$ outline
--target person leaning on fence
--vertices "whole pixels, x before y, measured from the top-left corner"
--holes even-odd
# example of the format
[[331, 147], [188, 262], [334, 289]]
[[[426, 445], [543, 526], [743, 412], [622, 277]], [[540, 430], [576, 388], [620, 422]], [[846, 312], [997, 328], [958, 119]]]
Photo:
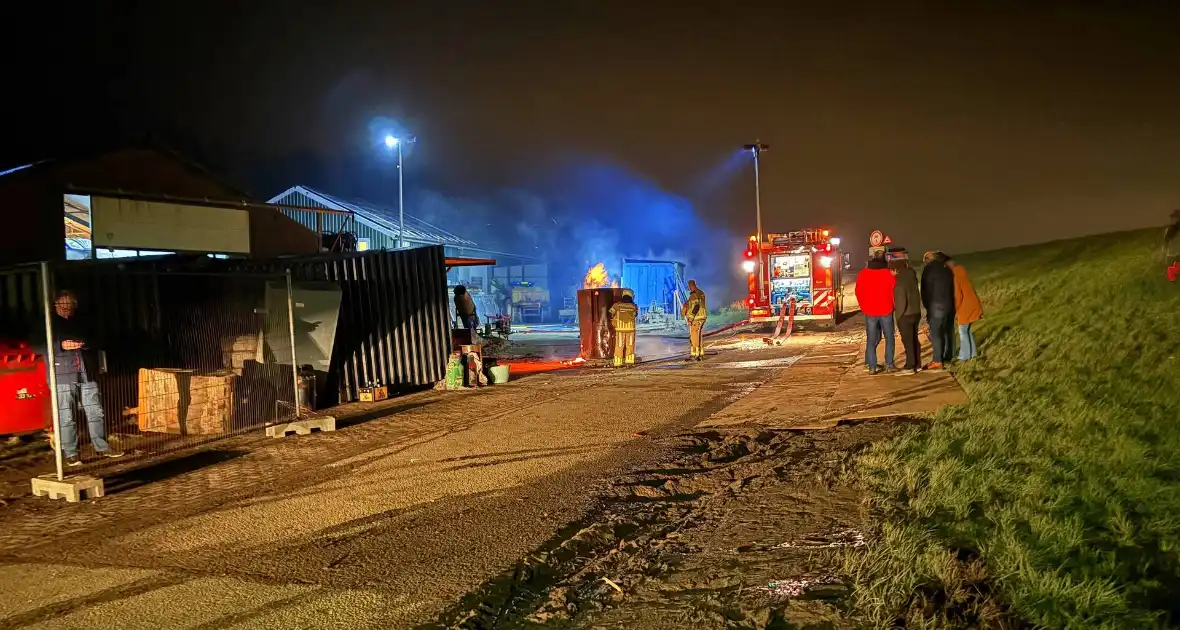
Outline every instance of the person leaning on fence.
[[698, 286], [695, 280], [688, 280], [689, 294], [688, 299], [683, 306], [683, 312], [689, 327], [690, 347], [690, 356], [687, 361], [704, 361], [703, 338], [703, 329], [707, 320], [708, 313], [705, 293]]
[[54, 300], [55, 314], [52, 321], [54, 346], [53, 351], [61, 435], [55, 437], [59, 440], [67, 465], [76, 466], [82, 463], [78, 450], [78, 432], [74, 413], [75, 401], [79, 401], [86, 416], [90, 440], [99, 455], [112, 458], [121, 457], [123, 453], [112, 450], [106, 439], [105, 418], [100, 394], [97, 384], [93, 379], [98, 373], [97, 349], [90, 344], [84, 330], [84, 326], [77, 316], [77, 298], [71, 291], [61, 291]]

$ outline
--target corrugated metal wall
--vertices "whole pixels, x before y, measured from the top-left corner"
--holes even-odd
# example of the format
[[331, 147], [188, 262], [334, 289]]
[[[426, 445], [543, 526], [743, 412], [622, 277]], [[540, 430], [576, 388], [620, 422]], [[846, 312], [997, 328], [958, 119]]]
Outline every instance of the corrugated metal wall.
[[687, 298], [687, 292], [683, 287], [684, 264], [673, 261], [655, 261], [632, 259], [625, 259], [623, 263], [622, 282], [623, 287], [632, 289], [635, 293], [634, 302], [642, 309], [648, 309], [654, 304], [662, 307], [667, 314], [678, 315], [680, 308], [680, 301]]
[[21, 265], [0, 270], [0, 339], [19, 341], [26, 341], [36, 344], [44, 344], [44, 307], [41, 298], [40, 265]]
[[332, 254], [268, 261], [234, 261], [234, 266], [242, 271], [275, 272], [290, 269], [294, 281], [327, 281], [335, 283], [342, 288], [341, 310], [333, 353], [329, 390], [339, 392], [339, 403], [359, 400], [358, 388], [377, 381], [398, 388], [426, 386], [443, 379], [450, 352], [451, 334], [445, 273], [445, 254], [442, 245], [403, 250]]
[[[58, 279], [75, 290], [98, 327], [160, 347], [167, 340], [154, 339], [160, 323], [149, 320], [160, 316], [157, 277], [143, 278], [143, 272], [156, 272], [165, 278], [171, 270], [181, 275], [193, 269], [205, 274], [280, 274], [291, 269], [293, 281], [328, 281], [337, 284], [343, 292], [327, 391], [337, 391], [340, 403], [359, 400], [358, 388], [377, 381], [397, 389], [427, 386], [443, 379], [451, 348], [451, 332], [443, 246], [433, 246], [406, 250], [327, 254], [266, 260], [212, 260], [205, 257], [188, 262], [172, 257], [150, 260], [91, 261], [68, 263], [57, 268]], [[0, 269], [0, 337], [16, 337], [42, 346], [44, 336], [39, 266]]]

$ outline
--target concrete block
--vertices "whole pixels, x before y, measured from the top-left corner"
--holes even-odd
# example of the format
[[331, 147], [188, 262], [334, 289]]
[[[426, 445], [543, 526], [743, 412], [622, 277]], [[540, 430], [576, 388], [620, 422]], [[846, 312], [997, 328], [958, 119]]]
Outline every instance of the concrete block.
[[84, 496], [89, 499], [104, 497], [104, 485], [102, 479], [84, 475], [68, 476], [61, 480], [56, 479], [56, 475], [50, 474], [32, 478], [32, 493], [36, 496], [48, 496], [52, 499], [64, 499], [68, 502], [80, 502]]
[[266, 428], [266, 436], [271, 437], [280, 438], [292, 433], [299, 435], [308, 435], [314, 430], [318, 430], [322, 432], [336, 431], [336, 419], [332, 416], [321, 416], [312, 418], [297, 420], [289, 423], [270, 426]]

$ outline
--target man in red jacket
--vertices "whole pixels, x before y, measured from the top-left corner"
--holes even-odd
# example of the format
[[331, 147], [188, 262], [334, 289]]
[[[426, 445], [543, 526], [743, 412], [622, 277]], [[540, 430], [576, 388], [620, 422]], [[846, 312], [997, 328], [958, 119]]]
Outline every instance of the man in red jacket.
[[[871, 374], [877, 374], [883, 371], [894, 371], [895, 339], [893, 318], [894, 308], [894, 292], [896, 280], [889, 270], [884, 257], [873, 257], [865, 268], [859, 272], [856, 280], [855, 293], [865, 319], [867, 338], [865, 357], [866, 370]], [[885, 368], [879, 367], [877, 361], [877, 348], [883, 336], [885, 340]]]

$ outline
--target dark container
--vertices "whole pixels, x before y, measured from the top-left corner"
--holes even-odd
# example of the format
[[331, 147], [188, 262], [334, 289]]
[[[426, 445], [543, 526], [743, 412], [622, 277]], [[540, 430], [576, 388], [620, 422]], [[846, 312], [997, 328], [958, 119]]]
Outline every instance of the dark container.
[[586, 360], [611, 358], [614, 351], [614, 331], [608, 312], [612, 305], [621, 301], [623, 288], [600, 288], [598, 289], [584, 289], [577, 292], [578, 315], [580, 338], [580, 357]]

